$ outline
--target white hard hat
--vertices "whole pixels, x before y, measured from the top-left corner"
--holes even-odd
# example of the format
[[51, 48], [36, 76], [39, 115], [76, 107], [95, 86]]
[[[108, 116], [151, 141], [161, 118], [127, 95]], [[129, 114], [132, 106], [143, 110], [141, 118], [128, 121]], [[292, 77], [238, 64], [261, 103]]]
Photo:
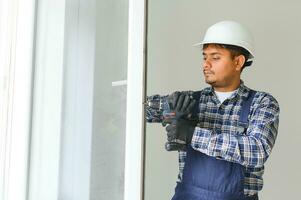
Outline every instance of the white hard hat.
[[206, 32], [203, 41], [194, 45], [195, 46], [199, 46], [205, 44], [215, 43], [220, 44], [224, 44], [233, 45], [241, 47], [245, 49], [251, 54], [249, 58], [254, 58], [254, 42], [253, 37], [250, 31], [244, 26], [237, 22], [233, 21], [221, 21], [209, 27]]

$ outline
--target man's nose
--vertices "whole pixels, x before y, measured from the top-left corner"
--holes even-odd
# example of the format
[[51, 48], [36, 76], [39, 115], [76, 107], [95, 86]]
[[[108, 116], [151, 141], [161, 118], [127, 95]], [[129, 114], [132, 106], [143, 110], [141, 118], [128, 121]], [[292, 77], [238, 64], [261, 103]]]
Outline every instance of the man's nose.
[[211, 66], [210, 62], [206, 59], [204, 59], [202, 65], [203, 69], [206, 70], [204, 69], [209, 69]]

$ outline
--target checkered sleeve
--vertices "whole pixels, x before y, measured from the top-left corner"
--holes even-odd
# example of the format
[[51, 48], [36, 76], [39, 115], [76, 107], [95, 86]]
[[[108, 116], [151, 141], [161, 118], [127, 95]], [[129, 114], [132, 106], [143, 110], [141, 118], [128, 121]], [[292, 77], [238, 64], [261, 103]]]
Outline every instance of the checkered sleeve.
[[276, 100], [271, 95], [265, 94], [263, 97], [253, 102], [251, 110], [252, 110], [251, 114], [249, 117], [249, 124], [248, 128], [245, 132], [233, 134], [221, 132], [217, 134], [218, 131], [196, 127], [191, 145], [193, 149], [214, 157], [232, 162], [235, 162], [248, 167], [262, 167], [269, 156], [276, 140], [279, 120], [279, 106]]
[[178, 179], [180, 183], [182, 180], [183, 171], [185, 163], [186, 153], [186, 151], [177, 151], [179, 152], [178, 156], [179, 154], [179, 170]]

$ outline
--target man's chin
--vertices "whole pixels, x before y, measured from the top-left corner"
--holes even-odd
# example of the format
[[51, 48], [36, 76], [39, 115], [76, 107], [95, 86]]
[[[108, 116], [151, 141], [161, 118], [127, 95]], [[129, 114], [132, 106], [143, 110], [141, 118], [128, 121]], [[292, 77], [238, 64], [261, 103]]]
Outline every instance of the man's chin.
[[207, 84], [214, 85], [215, 83], [215, 81], [209, 79], [205, 79], [205, 81]]

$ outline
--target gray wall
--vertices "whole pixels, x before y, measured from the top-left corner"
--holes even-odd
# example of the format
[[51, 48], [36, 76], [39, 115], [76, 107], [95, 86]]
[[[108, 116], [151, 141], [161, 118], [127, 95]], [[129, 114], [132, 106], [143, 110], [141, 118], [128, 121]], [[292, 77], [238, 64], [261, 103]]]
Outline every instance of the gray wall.
[[[300, 199], [299, 191], [301, 176], [301, 158], [298, 152], [301, 141], [301, 134], [298, 113], [301, 113], [301, 107], [297, 105], [301, 96], [299, 91], [301, 68], [299, 63], [301, 38], [301, 15], [300, 11], [301, 2], [297, 0], [283, 1], [261, 0], [247, 1], [230, 0], [226, 1], [196, 0], [167, 0], [163, 1], [157, 0], [149, 0], [149, 6], [148, 45], [147, 94], [167, 94], [177, 90], [197, 90], [206, 86], [200, 69], [201, 57], [201, 50], [190, 45], [200, 41], [207, 27], [216, 22], [227, 19], [239, 21], [249, 27], [254, 35], [256, 43], [256, 59], [254, 65], [243, 72], [242, 78], [248, 87], [269, 92], [279, 100], [281, 108], [279, 134], [273, 152], [266, 165], [266, 171], [264, 175], [264, 188], [260, 195], [261, 199], [267, 200]], [[145, 181], [146, 191], [145, 200], [164, 199], [169, 199], [173, 193], [177, 174], [177, 153], [169, 153], [164, 150], [164, 144], [166, 139], [164, 129], [158, 124], [147, 124], [146, 141], [146, 174]]]
[[127, 66], [128, 14], [128, 1], [118, 0], [101, 0], [96, 2], [96, 44], [94, 84], [94, 104], [93, 127], [92, 145], [90, 199], [93, 200], [123, 200], [124, 178], [124, 159], [125, 137], [125, 130], [126, 86], [112, 87], [112, 82], [126, 79], [127, 73]]

